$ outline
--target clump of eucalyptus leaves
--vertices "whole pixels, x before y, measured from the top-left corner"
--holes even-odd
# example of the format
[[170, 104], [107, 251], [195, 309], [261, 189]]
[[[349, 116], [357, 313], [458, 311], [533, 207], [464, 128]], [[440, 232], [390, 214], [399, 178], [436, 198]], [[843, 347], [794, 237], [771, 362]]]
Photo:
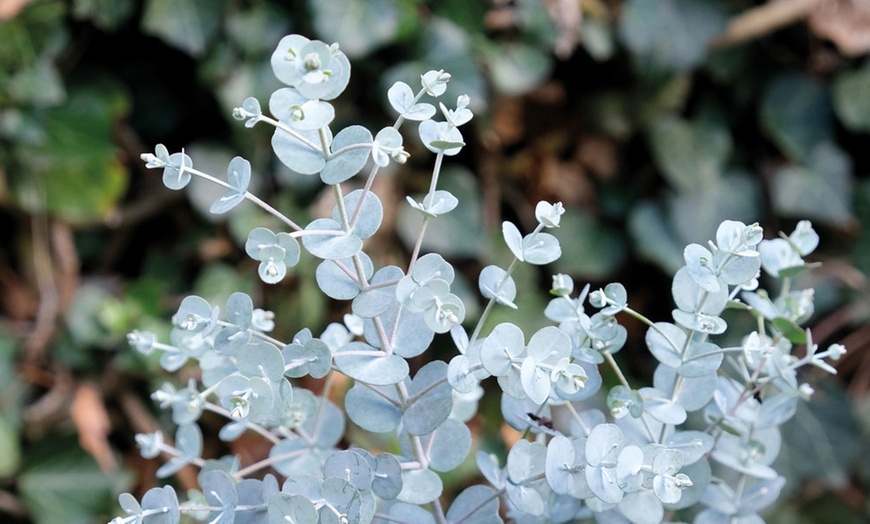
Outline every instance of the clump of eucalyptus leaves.
[[[761, 227], [728, 220], [719, 226], [714, 242], [688, 245], [671, 287], [675, 304], [670, 319], [654, 322], [630, 308], [626, 289], [616, 282], [593, 292], [588, 285], [577, 291], [569, 275], [555, 275], [545, 316], [555, 324], [529, 334], [505, 321], [484, 335], [481, 329], [495, 306], [515, 307], [517, 288], [511, 276], [518, 264], [548, 265], [561, 255], [559, 241], [545, 230], [560, 226], [562, 203], [539, 202], [536, 207], [537, 227], [524, 235], [512, 222], [503, 222], [503, 237], [513, 259], [482, 269], [478, 290], [488, 302], [473, 329], [466, 331], [464, 301], [452, 291], [454, 267], [438, 253], [419, 253], [428, 223], [458, 206], [458, 197], [437, 187], [443, 158], [457, 154], [465, 144], [460, 127], [472, 118], [468, 97], [460, 95], [453, 106], [429, 103], [444, 94], [450, 74], [438, 70], [421, 75], [418, 89], [399, 81], [387, 93], [398, 120], [375, 133], [356, 124], [332, 133], [333, 101], [348, 84], [351, 66], [339, 47], [292, 34], [282, 39], [270, 60], [275, 74], [287, 86], [272, 93], [267, 117], [257, 100], [248, 97], [232, 115], [250, 128], [260, 123], [275, 127], [271, 143], [278, 158], [300, 176], [317, 176], [332, 189], [336, 201], [331, 214], [301, 226], [248, 191], [252, 166], [240, 156], [229, 162], [226, 181], [198, 170], [184, 151], [171, 153], [162, 145], [142, 157], [148, 168], [162, 169], [165, 186], [179, 191], [196, 175], [226, 188], [210, 211], [223, 214], [247, 199], [278, 218], [285, 227], [277, 232], [261, 226], [250, 231], [244, 251], [259, 263], [258, 274], [265, 283], [279, 283], [304, 255], [323, 259], [316, 271], [317, 284], [328, 297], [349, 302], [350, 313], [318, 335], [304, 328], [288, 341], [269, 336], [277, 320], [271, 312], [256, 308], [248, 294], [234, 293], [224, 305], [211, 304], [199, 296], [186, 296], [173, 318], [169, 344], [146, 332], [130, 332], [129, 343], [141, 353], [159, 352], [162, 367], [173, 372], [193, 361], [201, 367], [201, 376], [182, 387], [168, 382], [152, 395], [178, 426], [171, 446], [161, 431], [136, 436], [144, 457], [170, 456], [156, 474], [164, 479], [190, 463], [200, 469], [199, 489], [180, 500], [171, 485], [151, 489], [139, 500], [127, 493], [118, 499], [125, 514], [112, 523], [173, 524], [185, 515], [211, 523], [467, 523], [596, 521], [647, 523], [690, 520], [698, 524], [763, 522], [758, 514], [776, 500], [785, 480], [771, 467], [780, 447], [780, 427], [813, 392], [798, 379], [798, 368], [809, 365], [836, 372], [825, 359], [838, 359], [846, 350], [838, 344], [819, 352], [809, 330], [801, 327], [813, 312], [813, 290], [792, 290], [791, 278], [813, 266], [803, 261], [819, 241], [809, 222], [800, 222], [792, 234], [764, 241]], [[436, 156], [429, 191], [421, 201], [407, 200], [422, 216], [422, 227], [407, 267], [379, 266], [362, 249], [383, 221], [383, 205], [371, 188], [380, 168], [407, 160], [400, 126], [417, 121], [417, 137]], [[479, 451], [475, 459], [485, 482], [465, 488], [452, 502], [443, 500], [441, 474], [458, 468], [472, 451], [473, 437], [466, 423], [475, 415], [483, 381], [494, 378], [501, 390], [504, 421], [522, 434], [501, 465], [496, 457]], [[253, 431], [273, 443], [268, 457], [243, 466], [235, 456], [204, 459], [198, 419], [206, 410], [227, 417], [218, 437], [227, 442]], [[647, 326], [645, 344], [659, 363], [649, 387], [630, 384], [612, 356], [624, 346], [628, 334], [617, 318], [633, 315]], [[367, 431], [392, 435], [398, 453], [352, 447], [342, 449], [346, 417]], [[727, 308], [741, 309], [757, 321], [738, 346], [721, 347], [715, 340], [729, 329], [721, 314]], [[449, 333], [458, 351], [449, 362], [432, 360], [412, 374], [407, 360], [426, 353], [436, 334]], [[353, 379], [340, 410], [329, 398], [336, 373]], [[614, 371], [621, 385], [602, 392], [601, 365]], [[782, 281], [775, 296], [759, 288], [761, 272]], [[293, 381], [305, 376], [324, 381], [319, 396]], [[797, 343], [807, 346], [802, 359], [791, 354]], [[351, 178], [369, 168], [360, 188]]]

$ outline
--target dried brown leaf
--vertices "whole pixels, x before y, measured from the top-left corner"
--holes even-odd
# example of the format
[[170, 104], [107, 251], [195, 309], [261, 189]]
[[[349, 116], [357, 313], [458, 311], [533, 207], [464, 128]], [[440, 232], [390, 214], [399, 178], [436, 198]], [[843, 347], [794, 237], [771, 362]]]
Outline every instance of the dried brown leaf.
[[8, 20], [16, 16], [31, 0], [0, 0], [0, 20]]
[[816, 35], [831, 40], [844, 55], [857, 56], [870, 52], [870, 0], [829, 0], [820, 4], [811, 14], [808, 21], [810, 28]]
[[102, 470], [108, 472], [114, 471], [117, 467], [117, 463], [107, 438], [112, 427], [101, 394], [95, 385], [86, 383], [78, 386], [75, 392], [70, 410], [72, 420], [79, 433], [79, 441], [83, 449], [92, 455]]
[[589, 135], [581, 137], [576, 152], [576, 157], [580, 164], [601, 179], [611, 179], [616, 175], [619, 169], [619, 152], [617, 144], [611, 138], [601, 135]]

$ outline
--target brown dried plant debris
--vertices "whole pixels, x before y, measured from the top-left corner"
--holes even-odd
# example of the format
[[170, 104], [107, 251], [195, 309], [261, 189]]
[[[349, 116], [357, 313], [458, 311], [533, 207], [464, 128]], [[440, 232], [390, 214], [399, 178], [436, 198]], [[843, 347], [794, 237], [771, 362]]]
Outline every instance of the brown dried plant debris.
[[821, 3], [810, 15], [808, 21], [810, 29], [818, 36], [828, 39], [833, 42], [842, 53], [849, 56], [859, 56], [870, 52], [870, 0], [830, 0]]
[[80, 446], [94, 458], [101, 469], [106, 472], [116, 471], [118, 465], [111, 447], [108, 441], [108, 436], [111, 431], [111, 426], [106, 408], [101, 393], [94, 384], [82, 383], [76, 389], [70, 409], [71, 418], [78, 431]]

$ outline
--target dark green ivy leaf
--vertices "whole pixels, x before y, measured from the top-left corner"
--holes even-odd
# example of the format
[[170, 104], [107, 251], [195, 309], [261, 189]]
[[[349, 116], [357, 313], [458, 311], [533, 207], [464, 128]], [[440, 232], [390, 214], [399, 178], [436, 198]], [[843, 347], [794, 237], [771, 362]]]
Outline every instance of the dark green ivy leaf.
[[86, 19], [90, 20], [98, 27], [104, 30], [113, 30], [128, 19], [134, 9], [135, 5], [132, 0], [75, 0], [73, 3], [73, 13], [76, 18]]
[[711, 39], [725, 27], [727, 18], [721, 7], [721, 3], [710, 0], [628, 0], [624, 6], [619, 28], [620, 36], [624, 43], [636, 56], [639, 61], [650, 62], [654, 68], [669, 70], [685, 70], [698, 65], [705, 59], [707, 46]]
[[774, 467], [786, 477], [790, 486], [798, 486], [806, 479], [817, 479], [832, 487], [844, 486], [848, 482], [851, 463], [859, 450], [860, 440], [860, 431], [848, 399], [842, 389], [834, 385], [834, 381], [825, 381], [813, 385], [817, 388], [810, 402], [798, 402], [795, 416], [782, 426], [783, 443]]
[[46, 439], [31, 451], [28, 462], [18, 479], [18, 489], [30, 512], [34, 522], [61, 522], [73, 524], [88, 524], [93, 522], [96, 515], [115, 513], [115, 502], [118, 494], [129, 487], [130, 477], [126, 472], [106, 473], [101, 470], [93, 458], [69, 440], [56, 435]]
[[10, 175], [11, 194], [18, 205], [30, 212], [46, 211], [68, 221], [85, 221], [103, 218], [116, 204], [126, 190], [127, 178], [125, 168], [120, 164], [112, 136], [112, 127], [116, 118], [126, 109], [126, 100], [119, 91], [88, 88], [71, 89], [67, 104], [48, 110], [45, 114], [43, 139], [36, 143], [21, 146], [16, 152], [23, 167]]
[[870, 67], [865, 66], [861, 69], [841, 72], [833, 81], [833, 96], [834, 108], [839, 119], [850, 130], [858, 132], [870, 132], [870, 92]]
[[807, 164], [803, 166], [787, 166], [774, 173], [771, 192], [775, 209], [784, 215], [795, 217], [810, 218], [829, 223], [842, 225], [852, 220], [851, 204], [853, 183], [851, 160], [842, 150], [830, 143], [822, 143], [808, 153]]
[[831, 99], [826, 86], [811, 78], [797, 73], [780, 75], [768, 85], [763, 96], [761, 111], [761, 124], [769, 136], [779, 147], [785, 155], [795, 160], [805, 160], [808, 154], [819, 144], [833, 139], [833, 113]]
[[311, 10], [314, 27], [319, 38], [328, 43], [336, 42], [340, 43], [341, 49], [350, 57], [364, 56], [377, 47], [391, 41], [395, 36], [400, 24], [400, 2], [393, 0], [312, 0], [308, 2]]
[[143, 31], [154, 35], [193, 56], [201, 56], [216, 33], [223, 16], [225, 0], [149, 0], [146, 5], [142, 23]]
[[518, 95], [527, 92], [544, 81], [550, 73], [552, 66], [552, 62], [549, 56], [536, 48], [522, 43], [502, 43], [502, 44], [490, 46], [484, 49], [488, 61], [490, 75], [496, 89], [503, 93], [511, 95]]
[[718, 179], [731, 150], [731, 138], [724, 126], [719, 126], [703, 121], [692, 122], [669, 115], [655, 121], [649, 131], [652, 152], [659, 168], [673, 187], [682, 193], [709, 186]]

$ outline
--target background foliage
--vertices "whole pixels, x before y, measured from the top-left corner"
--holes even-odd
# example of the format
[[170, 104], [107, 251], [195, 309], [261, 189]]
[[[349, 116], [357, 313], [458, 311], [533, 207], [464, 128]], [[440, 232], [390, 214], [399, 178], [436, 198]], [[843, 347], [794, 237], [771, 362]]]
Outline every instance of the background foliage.
[[[279, 38], [292, 31], [339, 44], [354, 64], [353, 78], [336, 114], [375, 129], [387, 121], [386, 87], [435, 67], [453, 73], [447, 100], [468, 92], [476, 115], [468, 146], [446, 175], [445, 188], [463, 197], [459, 209], [430, 229], [424, 248], [449, 256], [470, 278], [504, 252], [497, 227], [503, 217], [534, 225], [533, 202], [560, 199], [569, 209], [558, 232], [565, 255], [551, 268], [597, 284], [619, 279], [631, 292], [634, 308], [655, 319], [670, 309], [669, 276], [681, 263], [682, 245], [710, 238], [721, 220], [759, 221], [767, 231], [791, 230], [799, 217], [812, 219], [823, 240], [816, 259], [825, 263], [808, 284], [817, 289], [814, 336], [821, 345], [842, 341], [851, 351], [840, 363], [838, 380], [823, 386], [790, 424], [778, 467], [789, 477], [789, 499], [768, 518], [773, 522], [863, 522], [868, 514], [870, 407], [870, 337], [867, 276], [870, 271], [870, 186], [866, 145], [870, 128], [870, 13], [859, 1], [607, 0], [426, 1], [422, 0], [72, 0], [0, 1], [0, 474], [0, 514], [5, 522], [103, 522], [115, 515], [117, 492], [147, 490], [157, 465], [140, 459], [132, 437], [162, 424], [147, 395], [165, 379], [156, 362], [129, 350], [123, 337], [134, 327], [167, 333], [167, 319], [185, 293], [194, 293], [221, 304], [232, 291], [246, 291], [286, 321], [275, 330], [286, 337], [304, 326], [322, 326], [342, 315], [315, 287], [313, 262], [304, 258], [293, 277], [269, 289], [260, 284], [242, 246], [250, 228], [272, 223], [251, 205], [223, 218], [207, 214], [218, 189], [196, 183], [186, 192], [170, 193], [137, 159], [159, 141], [194, 156], [201, 169], [219, 173], [236, 153], [252, 160], [256, 190], [290, 215], [318, 214], [320, 194], [272, 159], [268, 132], [243, 130], [231, 120], [231, 109], [249, 95], [264, 101], [277, 86], [267, 60]], [[377, 183], [389, 217], [372, 248], [385, 262], [403, 260], [418, 227], [401, 196], [425, 191], [426, 171], [412, 151], [410, 163]], [[515, 275], [518, 285], [541, 292], [520, 294], [520, 314], [509, 319], [530, 329], [544, 325], [547, 276], [526, 270]], [[500, 452], [486, 436], [499, 431], [497, 400], [485, 401], [475, 437], [477, 447]], [[625, 369], [647, 378], [651, 369], [640, 340], [630, 341], [620, 356]], [[256, 458], [256, 443], [239, 440], [233, 453]], [[195, 484], [195, 472], [181, 471], [179, 487]], [[470, 480], [459, 475], [447, 481], [457, 491]], [[205, 442], [216, 455], [220, 442]]]

